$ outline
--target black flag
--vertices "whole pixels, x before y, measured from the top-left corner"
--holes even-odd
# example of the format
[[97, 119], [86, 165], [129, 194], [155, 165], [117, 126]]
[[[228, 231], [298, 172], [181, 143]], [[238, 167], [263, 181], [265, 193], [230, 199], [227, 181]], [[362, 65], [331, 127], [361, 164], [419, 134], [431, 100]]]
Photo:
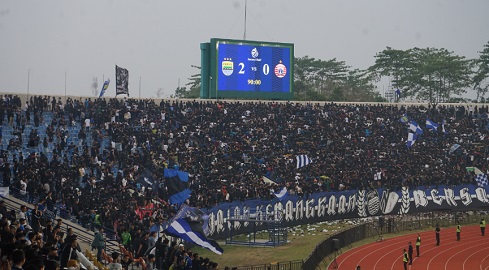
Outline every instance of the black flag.
[[129, 78], [128, 74], [128, 70], [120, 67], [119, 68], [116, 64], [116, 95], [125, 94], [127, 94], [129, 97], [128, 86], [128, 78]]

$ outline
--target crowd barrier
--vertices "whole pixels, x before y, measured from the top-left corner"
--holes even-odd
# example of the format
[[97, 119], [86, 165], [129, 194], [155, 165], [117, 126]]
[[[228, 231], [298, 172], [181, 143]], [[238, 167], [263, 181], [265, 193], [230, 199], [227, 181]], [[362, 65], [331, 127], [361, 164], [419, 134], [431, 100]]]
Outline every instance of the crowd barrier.
[[296, 260], [294, 261], [289, 261], [273, 263], [249, 266], [244, 266], [238, 267], [238, 270], [301, 270], [306, 268], [303, 268], [304, 262], [300, 260]]
[[[440, 211], [441, 212], [424, 213], [413, 215], [381, 217], [385, 220], [382, 227], [378, 219], [369, 221], [354, 227], [349, 228], [330, 236], [319, 243], [311, 253], [305, 260], [301, 269], [307, 270], [320, 268], [325, 270], [328, 266], [328, 263], [334, 259], [338, 255], [343, 252], [343, 248], [351, 248], [353, 243], [369, 238], [373, 241], [383, 240], [384, 234], [395, 234], [415, 230], [426, 230], [433, 229], [437, 223], [441, 227], [448, 227], [453, 226], [459, 222], [463, 225], [472, 224], [477, 224], [481, 218], [487, 218], [487, 212], [483, 211], [446, 212]], [[333, 242], [337, 242], [337, 248]]]
[[[94, 236], [93, 227], [91, 224], [85, 224], [89, 226], [82, 226], [75, 217], [73, 217], [69, 211], [55, 206], [54, 208], [45, 212], [45, 218], [53, 220], [57, 218], [63, 218], [65, 226], [61, 228], [64, 233], [70, 228], [72, 228], [78, 239], [89, 247], [90, 246]], [[10, 210], [18, 211], [21, 204], [12, 198], [13, 197], [23, 202], [29, 207], [26, 215], [30, 224], [31, 210], [34, 204], [38, 202], [38, 198], [28, 198], [20, 193], [20, 190], [10, 187], [9, 192], [9, 196], [3, 196], [2, 199], [6, 201], [7, 210], [12, 211]], [[111, 253], [119, 250], [119, 244], [116, 233], [111, 229], [104, 227], [104, 231], [106, 235], [106, 252]]]

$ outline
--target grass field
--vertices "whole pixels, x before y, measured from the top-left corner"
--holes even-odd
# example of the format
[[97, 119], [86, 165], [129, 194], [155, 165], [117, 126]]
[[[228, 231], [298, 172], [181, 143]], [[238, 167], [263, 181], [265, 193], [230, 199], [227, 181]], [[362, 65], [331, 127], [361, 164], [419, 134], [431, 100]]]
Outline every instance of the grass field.
[[[192, 251], [197, 252], [201, 255], [219, 263], [220, 269], [224, 269], [225, 266], [245, 266], [266, 264], [306, 259], [318, 244], [323, 240], [340, 231], [355, 225], [355, 222], [349, 221], [332, 221], [293, 227], [289, 230], [288, 239], [288, 243], [284, 245], [276, 247], [249, 247], [225, 245], [224, 241], [218, 241], [224, 251], [223, 255], [218, 255], [200, 247], [194, 247]], [[423, 229], [402, 231], [398, 233], [386, 234], [383, 237], [387, 239], [434, 229], [431, 227], [424, 227]], [[377, 236], [366, 238], [352, 244], [352, 248], [358, 247], [377, 240]], [[327, 257], [324, 262], [317, 269], [326, 269], [330, 262]], [[265, 233], [263, 233], [264, 238], [269, 236]], [[256, 239], [259, 238], [257, 233]], [[344, 248], [343, 252], [348, 249]], [[243, 238], [247, 236], [240, 236]]]
[[[293, 227], [289, 229], [288, 236], [288, 243], [277, 247], [247, 247], [226, 245], [223, 240], [218, 242], [224, 250], [223, 255], [218, 255], [205, 249], [198, 247], [194, 247], [193, 251], [199, 253], [203, 258], [207, 257], [213, 261], [218, 262], [221, 270], [226, 266], [242, 266], [266, 264], [277, 262], [282, 262], [296, 260], [302, 260], [308, 257], [318, 243], [339, 231], [354, 225], [354, 222], [349, 221], [345, 222], [341, 221], [331, 221]], [[255, 238], [266, 237], [268, 240], [268, 235], [265, 231], [261, 237], [258, 233]], [[240, 236], [242, 241], [247, 236]]]

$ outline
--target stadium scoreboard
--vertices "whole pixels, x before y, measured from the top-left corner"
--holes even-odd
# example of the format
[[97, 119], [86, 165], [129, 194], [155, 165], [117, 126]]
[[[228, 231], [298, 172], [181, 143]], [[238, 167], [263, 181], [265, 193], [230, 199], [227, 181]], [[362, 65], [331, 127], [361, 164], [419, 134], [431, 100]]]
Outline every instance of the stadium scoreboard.
[[292, 99], [293, 95], [293, 74], [294, 44], [285, 43], [241, 40], [217, 39], [211, 39], [210, 43], [201, 43], [201, 50], [202, 63], [201, 74], [201, 98], [232, 98], [255, 99]]

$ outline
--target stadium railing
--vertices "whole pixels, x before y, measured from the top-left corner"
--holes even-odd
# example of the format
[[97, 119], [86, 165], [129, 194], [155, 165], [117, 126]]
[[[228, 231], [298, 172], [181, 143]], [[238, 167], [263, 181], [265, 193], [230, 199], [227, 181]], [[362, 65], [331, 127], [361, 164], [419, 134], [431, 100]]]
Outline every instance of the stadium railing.
[[297, 261], [289, 261], [266, 264], [249, 266], [241, 266], [237, 268], [240, 270], [299, 270], [306, 269], [302, 267], [304, 262], [300, 260], [295, 260]]
[[[438, 224], [442, 227], [446, 227], [453, 226], [460, 222], [460, 224], [477, 224], [482, 217], [487, 218], [487, 212], [483, 212], [478, 210], [473, 211], [457, 212], [442, 211], [438, 212], [423, 213], [411, 215], [386, 217], [385, 225], [381, 228], [378, 221], [374, 220], [346, 229], [328, 237], [318, 244], [316, 247], [304, 261], [303, 269], [315, 269], [322, 264], [327, 268], [329, 262], [334, 260], [336, 256], [342, 253], [344, 247], [351, 248], [352, 244], [361, 240], [371, 237], [373, 241], [383, 241], [383, 234], [392, 233], [398, 233], [403, 231], [432, 229]], [[335, 249], [333, 241], [336, 239], [339, 246]]]
[[[64, 233], [70, 228], [72, 228], [74, 233], [78, 236], [78, 239], [90, 247], [92, 241], [94, 237], [93, 227], [91, 223], [88, 223], [83, 226], [79, 222], [70, 212], [70, 210], [62, 209], [56, 204], [52, 210], [46, 210], [45, 214], [45, 218], [48, 218], [52, 220], [59, 218], [63, 219], [65, 225], [61, 228]], [[26, 195], [22, 194], [19, 189], [11, 187], [9, 189], [9, 195], [23, 202], [29, 208], [27, 215], [30, 224], [31, 211], [34, 207], [33, 205], [39, 201], [39, 197], [30, 198]], [[104, 231], [106, 235], [106, 253], [110, 254], [115, 251], [119, 251], [119, 244], [116, 232], [108, 228], [104, 227]], [[7, 203], [7, 209], [16, 211], [19, 210], [21, 204], [9, 197], [2, 197]]]

